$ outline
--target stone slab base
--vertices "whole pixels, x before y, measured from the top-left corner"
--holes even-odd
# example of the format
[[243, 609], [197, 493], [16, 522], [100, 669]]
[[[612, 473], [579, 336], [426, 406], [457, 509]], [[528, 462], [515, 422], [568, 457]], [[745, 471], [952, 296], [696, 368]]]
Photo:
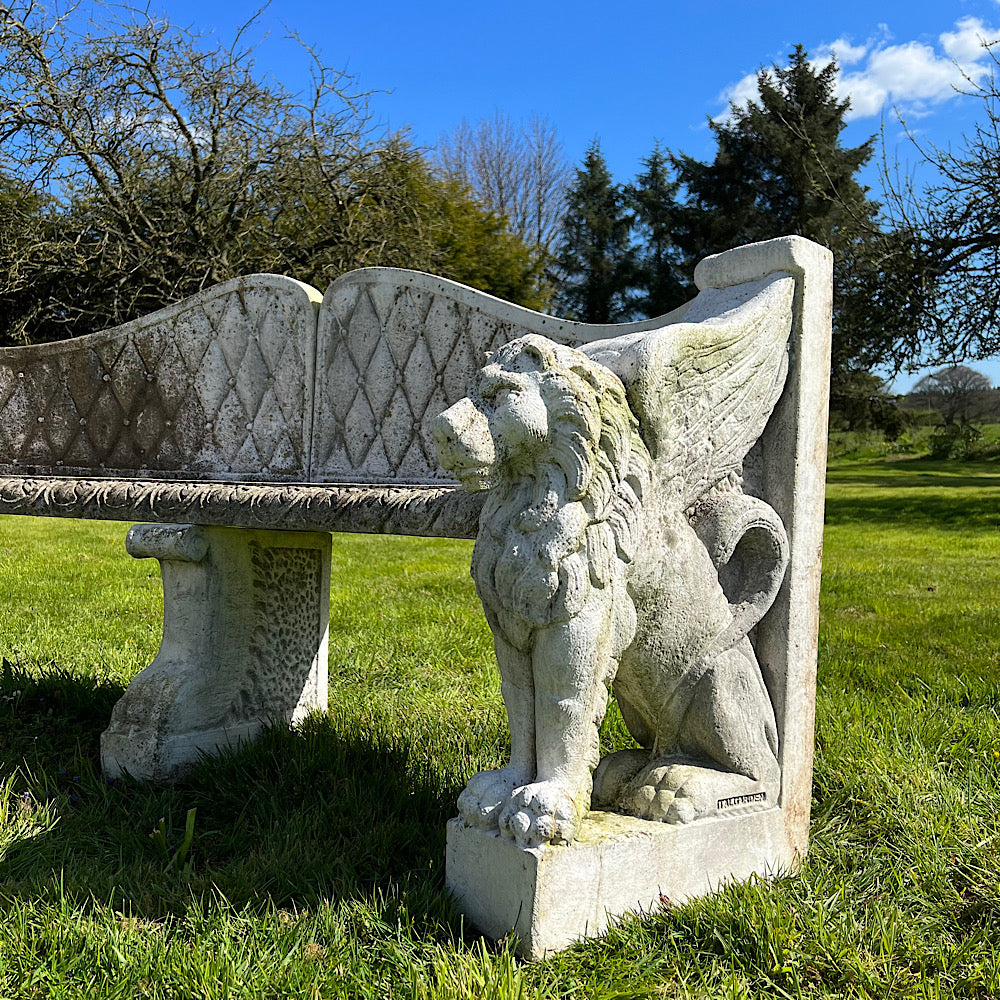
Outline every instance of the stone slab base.
[[709, 819], [685, 826], [672, 826], [599, 811], [590, 812], [575, 844], [523, 850], [498, 835], [467, 827], [458, 818], [448, 822], [446, 880], [458, 908], [478, 930], [497, 940], [512, 931], [518, 939], [518, 953], [534, 960], [562, 950], [579, 939], [602, 935], [615, 918], [630, 913], [648, 912], [717, 890], [723, 883], [743, 880], [753, 875], [768, 876], [789, 870], [795, 861], [788, 845], [781, 808], [747, 815]]

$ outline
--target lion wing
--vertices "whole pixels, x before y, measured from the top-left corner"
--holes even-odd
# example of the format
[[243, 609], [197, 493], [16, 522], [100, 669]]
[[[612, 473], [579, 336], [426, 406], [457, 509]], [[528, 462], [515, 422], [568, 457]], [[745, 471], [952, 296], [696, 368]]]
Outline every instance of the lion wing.
[[580, 350], [616, 373], [623, 381], [661, 484], [678, 495], [682, 508], [689, 507], [729, 473], [739, 470], [749, 449], [761, 435], [782, 392], [787, 371], [795, 279], [779, 273], [757, 282], [724, 289], [702, 291], [680, 323], [585, 345]]

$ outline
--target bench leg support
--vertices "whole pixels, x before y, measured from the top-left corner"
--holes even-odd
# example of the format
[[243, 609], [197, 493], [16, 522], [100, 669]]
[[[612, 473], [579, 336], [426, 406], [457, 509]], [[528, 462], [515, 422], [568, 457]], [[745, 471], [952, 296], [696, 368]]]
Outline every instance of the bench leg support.
[[255, 738], [266, 724], [296, 723], [313, 710], [327, 708], [327, 653], [331, 539], [329, 533], [272, 531], [187, 525], [145, 524], [131, 527], [125, 546], [137, 558], [153, 557], [160, 561], [164, 598], [163, 638], [156, 659], [136, 676], [114, 709], [109, 727], [101, 736], [102, 767], [108, 777], [126, 772], [145, 781], [174, 778], [202, 755]]

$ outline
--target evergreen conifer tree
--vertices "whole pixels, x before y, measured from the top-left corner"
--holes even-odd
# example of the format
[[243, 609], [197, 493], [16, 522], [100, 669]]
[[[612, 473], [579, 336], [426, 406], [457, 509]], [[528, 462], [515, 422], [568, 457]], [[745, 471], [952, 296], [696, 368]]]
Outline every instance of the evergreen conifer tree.
[[679, 251], [674, 238], [676, 200], [679, 184], [672, 176], [669, 155], [657, 144], [649, 155], [642, 161], [644, 169], [635, 182], [626, 188], [626, 196], [634, 214], [635, 228], [640, 244], [636, 252], [636, 286], [641, 291], [635, 303], [638, 312], [649, 317], [659, 316], [684, 301], [687, 284], [680, 267]]
[[672, 157], [678, 181], [686, 192], [674, 236], [687, 258], [692, 259], [736, 245], [795, 233], [834, 248], [841, 238], [869, 225], [877, 208], [854, 176], [872, 157], [874, 136], [856, 148], [840, 145], [850, 101], [835, 98], [838, 67], [834, 61], [817, 70], [801, 45], [790, 54], [789, 66], [760, 71], [758, 78], [759, 99], [731, 106], [729, 120], [709, 123], [719, 145], [713, 162], [705, 164], [683, 154]]
[[631, 289], [634, 281], [635, 253], [632, 243], [632, 219], [622, 190], [613, 180], [596, 140], [587, 151], [583, 166], [576, 169], [576, 176], [567, 193], [565, 213], [556, 258], [556, 269], [559, 281], [556, 302], [557, 311], [571, 318], [590, 323], [619, 322], [630, 318], [633, 310]]
[[[856, 392], [869, 368], [890, 359], [893, 343], [913, 334], [913, 311], [898, 293], [903, 285], [886, 279], [880, 261], [886, 258], [894, 236], [879, 229], [879, 205], [868, 198], [868, 189], [857, 180], [857, 173], [873, 156], [874, 136], [856, 147], [841, 143], [850, 102], [836, 98], [837, 63], [816, 67], [801, 46], [796, 46], [786, 66], [761, 70], [757, 79], [759, 96], [741, 105], [733, 104], [727, 120], [708, 122], [718, 144], [713, 161], [703, 162], [683, 154], [669, 155], [676, 185], [672, 193], [665, 187], [667, 204], [658, 211], [671, 221], [678, 273], [690, 280], [695, 264], [705, 256], [749, 243], [786, 235], [801, 235], [829, 247], [835, 255], [835, 297], [833, 363], [833, 406], [840, 405], [836, 394]], [[677, 305], [694, 291], [689, 287], [665, 305]], [[636, 181], [639, 194], [649, 173]]]

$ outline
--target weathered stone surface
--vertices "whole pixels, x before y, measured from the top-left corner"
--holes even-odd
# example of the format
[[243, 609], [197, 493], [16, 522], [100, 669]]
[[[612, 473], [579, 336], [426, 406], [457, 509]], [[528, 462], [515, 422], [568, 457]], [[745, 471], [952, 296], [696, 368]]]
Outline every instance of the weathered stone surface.
[[[512, 307], [449, 281], [421, 273], [388, 268], [372, 268], [352, 272], [337, 279], [326, 292], [319, 323], [317, 359], [317, 405], [312, 450], [315, 482], [439, 482], [450, 478], [437, 464], [428, 430], [429, 420], [465, 394], [468, 380], [486, 353], [513, 337]], [[484, 302], [501, 307], [483, 309]]]
[[757, 280], [769, 273], [783, 272], [795, 278], [796, 288], [786, 386], [760, 439], [744, 466], [744, 490], [766, 500], [780, 517], [789, 541], [789, 565], [771, 611], [755, 630], [754, 645], [776, 713], [782, 783], [780, 802], [787, 836], [796, 855], [806, 855], [811, 801], [816, 675], [827, 442], [832, 300], [832, 256], [826, 249], [799, 237], [787, 237], [735, 249], [702, 261], [695, 270], [695, 282], [701, 290], [684, 319], [700, 321], [706, 317], [701, 304], [706, 293], [732, 294], [741, 282]]
[[[481, 527], [473, 569], [494, 635], [512, 731], [512, 764], [474, 777], [459, 803], [463, 822], [450, 828], [448, 881], [471, 917], [491, 934], [516, 929], [528, 954], [539, 955], [665, 894], [675, 901], [715, 886], [719, 880], [786, 868], [807, 849], [831, 300], [829, 253], [797, 237], [731, 251], [698, 265], [699, 296], [667, 317], [621, 326], [588, 326], [547, 317], [419, 272], [373, 269], [338, 277], [325, 296], [291, 279], [257, 275], [224, 284], [134, 323], [72, 342], [0, 351], [0, 512], [162, 522], [134, 530], [129, 550], [161, 559], [166, 622], [160, 654], [126, 691], [101, 742], [105, 768], [157, 779], [174, 775], [201, 752], [254, 735], [267, 720], [292, 721], [324, 700], [329, 537], [295, 532], [345, 530], [470, 537]], [[613, 680], [629, 729], [642, 747], [597, 763], [596, 727]], [[587, 816], [593, 799], [640, 816], [599, 821]], [[431, 427], [444, 460], [465, 486], [493, 492], [467, 496], [435, 463]], [[463, 402], [470, 381], [488, 351], [496, 353]], [[512, 924], [511, 900], [532, 919]]]
[[497, 939], [513, 931], [519, 955], [538, 960], [561, 950], [580, 939], [602, 935], [615, 919], [627, 914], [649, 913], [719, 889], [722, 885], [756, 875], [766, 877], [786, 871], [795, 862], [784, 833], [784, 821], [778, 808], [750, 815], [715, 818], [684, 826], [673, 826], [600, 811], [591, 812], [583, 822], [574, 844], [521, 849], [498, 834], [469, 827], [457, 819], [448, 823], [446, 861], [449, 887], [460, 910], [478, 930]]
[[[494, 637], [511, 731], [512, 757], [506, 768], [474, 775], [458, 803], [466, 827], [498, 834], [522, 849], [574, 843], [592, 801], [645, 820], [697, 827], [736, 811], [774, 816], [783, 836], [772, 853], [732, 872], [777, 868], [805, 850], [807, 833], [829, 355], [831, 261], [828, 252], [797, 237], [723, 254], [698, 270], [702, 291], [674, 324], [619, 328], [617, 337], [588, 339], [578, 353], [531, 334], [495, 352], [472, 384], [470, 396], [442, 413], [434, 428], [442, 461], [470, 491], [488, 490], [472, 570]], [[641, 748], [597, 761], [597, 731], [612, 681], [625, 722]]]
[[472, 395], [443, 413], [435, 425], [441, 460], [468, 490], [489, 492], [473, 559], [473, 575], [494, 635], [512, 733], [511, 764], [474, 777], [458, 803], [466, 823], [502, 831], [524, 847], [571, 841], [590, 804], [599, 726], [612, 680], [625, 721], [645, 752], [624, 752], [603, 765], [592, 788], [597, 801], [640, 817], [682, 824], [717, 814], [719, 800], [748, 799], [763, 808], [776, 804], [780, 786], [774, 712], [748, 634], [772, 604], [788, 561], [787, 541], [779, 517], [763, 500], [744, 495], [739, 479], [743, 458], [760, 435], [784, 386], [794, 280], [781, 276], [741, 287], [741, 296], [709, 323], [688, 323], [591, 343], [584, 354], [532, 334], [499, 348], [473, 382]]
[[269, 529], [403, 534], [434, 537], [475, 538], [483, 499], [452, 486], [390, 485], [285, 485], [109, 479], [0, 476], [0, 514], [12, 514], [126, 521], [146, 521]]
[[608, 686], [637, 631], [636, 608], [627, 590], [630, 566], [640, 545], [642, 512], [650, 484], [652, 463], [618, 377], [578, 352], [537, 335], [528, 335], [497, 350], [474, 381], [470, 397], [441, 414], [434, 428], [441, 460], [468, 490], [489, 490], [472, 561], [472, 574], [493, 633], [511, 732], [512, 756], [506, 768], [474, 775], [458, 803], [467, 823], [504, 832], [523, 846], [572, 841], [590, 803], [591, 773], [597, 762], [597, 728], [605, 712]]
[[156, 659], [136, 677], [115, 707], [109, 726], [100, 739], [104, 772], [112, 776], [126, 771], [137, 778], [159, 780], [175, 777], [202, 754], [254, 739], [267, 723], [295, 723], [312, 710], [326, 708], [330, 554], [330, 535], [323, 533], [249, 531], [244, 529], [144, 524], [130, 529], [127, 549], [134, 557], [159, 559], [164, 591], [164, 632]]
[[225, 282], [151, 315], [116, 328], [67, 341], [0, 350], [0, 472], [11, 474], [108, 476], [265, 481], [302, 481], [308, 478], [308, 444], [311, 426], [318, 291], [292, 279], [273, 275], [254, 275]]
[[434, 416], [465, 395], [469, 380], [487, 352], [527, 332], [539, 332], [562, 342], [579, 342], [604, 330], [541, 315], [439, 277], [401, 269], [367, 268], [338, 277], [323, 296], [309, 285], [277, 275], [252, 275], [228, 281], [123, 326], [58, 343], [0, 349], [0, 475], [280, 483], [443, 484], [451, 478], [436, 462], [429, 427]]

